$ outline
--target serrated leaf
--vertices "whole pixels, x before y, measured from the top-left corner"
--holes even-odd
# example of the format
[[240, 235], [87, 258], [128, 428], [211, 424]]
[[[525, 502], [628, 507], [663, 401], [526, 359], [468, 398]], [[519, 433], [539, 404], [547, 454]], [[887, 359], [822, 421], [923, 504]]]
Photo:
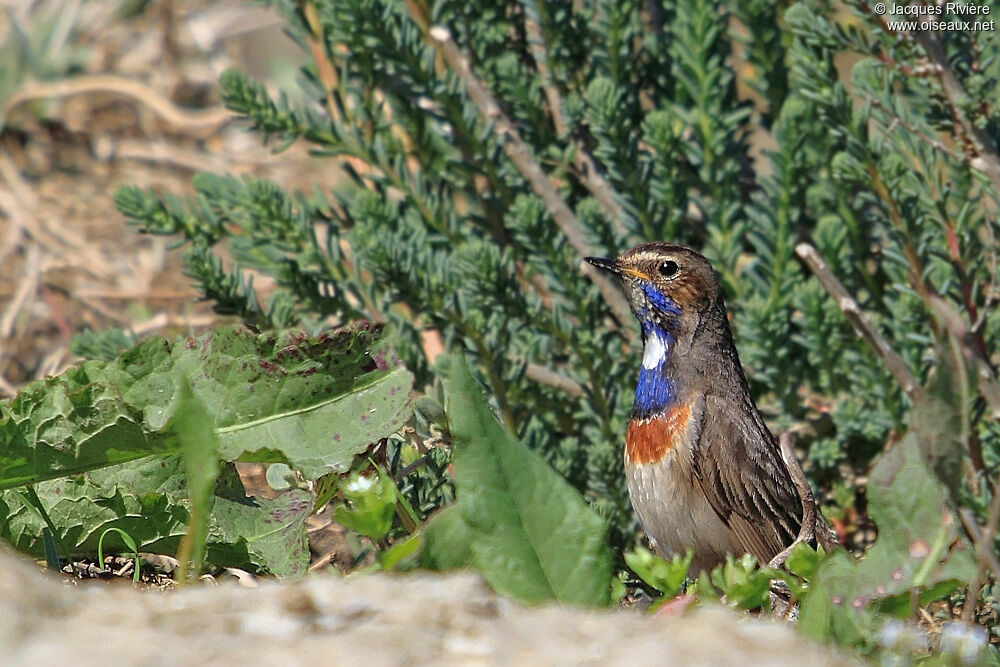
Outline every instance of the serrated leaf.
[[295, 330], [273, 335], [255, 335], [240, 327], [225, 327], [173, 345], [162, 339], [147, 340], [110, 362], [90, 361], [57, 377], [29, 385], [13, 399], [0, 402], [0, 489], [67, 476], [151, 455], [165, 455], [179, 450], [178, 438], [166, 429], [173, 414], [176, 385], [172, 373], [181, 372], [189, 376], [193, 393], [204, 403], [219, 438], [219, 452], [222, 459], [285, 460], [311, 480], [325, 473], [346, 471], [359, 450], [397, 430], [403, 424], [412, 378], [381, 339], [381, 327], [360, 326], [311, 337]]
[[[178, 455], [163, 459], [150, 458], [62, 479], [43, 482], [34, 487], [41, 501], [59, 532], [58, 536], [73, 555], [96, 555], [100, 535], [109, 528], [116, 528], [131, 535], [140, 550], [159, 553], [172, 553], [185, 531], [189, 517], [182, 461]], [[41, 535], [44, 522], [34, 509], [22, 502], [20, 495], [14, 490], [0, 492], [0, 535], [20, 550], [37, 555], [44, 553]], [[105, 541], [108, 549], [120, 549], [125, 546], [117, 536], [110, 535]]]
[[461, 545], [436, 543], [441, 537], [465, 532], [456, 525], [458, 516], [465, 527], [472, 564], [496, 590], [526, 602], [553, 600], [594, 606], [610, 604], [611, 553], [606, 543], [606, 525], [587, 505], [578, 493], [539, 457], [506, 432], [494, 418], [462, 358], [454, 360], [451, 367], [448, 407], [453, 443], [453, 459], [458, 497], [457, 507], [444, 514], [447, 531], [430, 528], [424, 536], [433, 559], [450, 548], [461, 549]]
[[313, 494], [303, 489], [295, 489], [271, 499], [257, 497], [238, 500], [216, 497], [211, 515], [208, 552], [210, 560], [216, 564], [246, 567], [248, 563], [253, 570], [264, 570], [284, 579], [301, 577], [307, 572], [309, 558], [309, 550], [304, 526], [313, 506]]

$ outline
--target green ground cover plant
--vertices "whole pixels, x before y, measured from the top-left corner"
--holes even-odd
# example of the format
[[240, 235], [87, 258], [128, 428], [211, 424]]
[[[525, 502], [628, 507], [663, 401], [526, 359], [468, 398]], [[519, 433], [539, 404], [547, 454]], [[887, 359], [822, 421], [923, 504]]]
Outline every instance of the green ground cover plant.
[[[0, 489], [0, 535], [22, 550], [42, 554], [42, 528], [50, 522], [63, 555], [96, 553], [103, 541], [117, 542], [108, 530], [131, 536], [130, 551], [170, 552], [181, 548], [183, 569], [191, 559], [198, 570], [207, 544], [210, 562], [291, 576], [303, 575], [309, 559], [303, 524], [315, 505], [313, 492], [304, 488], [290, 488], [274, 499], [248, 499], [239, 477], [231, 467], [220, 469], [220, 463], [238, 459], [291, 464], [305, 482], [348, 471], [368, 445], [397, 431], [405, 420], [412, 375], [402, 367], [383, 339], [380, 327], [361, 326], [310, 337], [300, 330], [256, 335], [242, 327], [217, 328], [198, 337], [171, 342], [150, 338], [110, 360], [92, 360], [59, 376], [27, 386], [16, 398], [0, 403]], [[27, 484], [32, 490], [28, 497], [19, 489]]]

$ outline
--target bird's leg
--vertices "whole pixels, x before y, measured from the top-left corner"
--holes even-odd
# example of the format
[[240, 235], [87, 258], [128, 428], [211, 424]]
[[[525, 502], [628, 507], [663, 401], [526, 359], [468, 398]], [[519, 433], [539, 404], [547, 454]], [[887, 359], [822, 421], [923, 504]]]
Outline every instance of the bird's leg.
[[[780, 437], [779, 442], [782, 459], [797, 490], [802, 504], [802, 518], [797, 538], [790, 545], [780, 552], [770, 561], [769, 566], [776, 569], [781, 568], [796, 545], [802, 542], [809, 543], [815, 540], [819, 546], [828, 551], [836, 544], [835, 534], [819, 514], [814, 496], [803, 471], [794, 453], [794, 446], [797, 435], [793, 432], [786, 432]], [[786, 617], [793, 611], [790, 599], [790, 591], [784, 582], [776, 580], [772, 584], [771, 602], [773, 612]], [[817, 535], [817, 525], [821, 529]]]
[[769, 563], [770, 567], [777, 569], [783, 566], [793, 548], [800, 542], [810, 543], [816, 538], [815, 530], [817, 515], [817, 510], [814, 496], [803, 471], [794, 453], [794, 447], [796, 436], [794, 432], [786, 432], [779, 438], [782, 459], [799, 494], [802, 506], [802, 517], [799, 534], [791, 544], [775, 556]]

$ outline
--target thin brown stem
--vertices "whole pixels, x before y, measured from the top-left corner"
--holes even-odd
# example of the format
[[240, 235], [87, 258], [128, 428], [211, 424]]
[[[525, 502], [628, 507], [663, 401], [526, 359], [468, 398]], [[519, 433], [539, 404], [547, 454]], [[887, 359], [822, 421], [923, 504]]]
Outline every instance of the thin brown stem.
[[894, 125], [898, 125], [934, 149], [943, 153], [967, 166], [971, 160], [969, 156], [945, 144], [941, 140], [932, 138], [902, 118], [878, 99], [870, 96], [864, 96], [864, 101], [871, 104], [891, 118], [890, 125], [887, 129], [887, 134], [892, 130]]
[[[407, 4], [415, 21], [425, 29], [425, 33], [444, 61], [462, 81], [470, 98], [486, 121], [492, 124], [493, 131], [503, 144], [504, 152], [543, 202], [548, 212], [564, 234], [571, 247], [583, 257], [594, 253], [586, 241], [579, 221], [531, 153], [530, 149], [523, 141], [513, 123], [509, 120], [484, 84], [475, 76], [467, 59], [460, 51], [446, 28], [439, 26], [429, 26], [425, 14], [416, 2], [411, 1]], [[583, 264], [581, 270], [598, 288], [619, 324], [628, 322], [630, 314], [623, 296], [614, 282], [589, 265]]]
[[[602, 174], [597, 164], [579, 141], [574, 141], [574, 150], [572, 160], [574, 169], [581, 182], [594, 197], [604, 212], [614, 223], [619, 233], [625, 233], [624, 221], [628, 215], [618, 200], [618, 194]], [[542, 83], [542, 89], [547, 101], [557, 134], [561, 137], [566, 137], [569, 129], [563, 117], [561, 95], [552, 78], [544, 37], [540, 25], [532, 16], [526, 13], [525, 18], [525, 28], [529, 49], [534, 60]], [[536, 4], [532, 3], [534, 14], [538, 13]]]
[[856, 332], [873, 350], [882, 360], [888, 370], [914, 403], [921, 396], [922, 390], [917, 379], [903, 360], [876, 328], [860, 308], [855, 300], [829, 268], [816, 249], [808, 243], [799, 243], [795, 249], [796, 253], [815, 275], [823, 287], [834, 299], [841, 311], [853, 326]]
[[953, 70], [936, 33], [932, 31], [916, 31], [911, 34], [915, 40], [924, 50], [930, 60], [937, 66], [936, 71], [942, 90], [962, 128], [972, 143], [978, 155], [971, 161], [971, 166], [986, 175], [991, 181], [996, 192], [1000, 195], [1000, 153], [987, 132], [967, 117], [963, 110], [962, 100], [966, 97], [966, 92]]
[[879, 198], [885, 203], [890, 221], [902, 237], [900, 244], [902, 252], [908, 263], [911, 282], [914, 288], [924, 301], [926, 301], [930, 291], [923, 278], [924, 274], [920, 260], [913, 243], [909, 228], [897, 203], [882, 178], [873, 160], [867, 164], [867, 171], [871, 179], [872, 186]]
[[863, 9], [876, 18], [887, 33], [897, 35], [905, 39], [913, 40], [921, 46], [932, 65], [925, 70], [936, 76], [958, 124], [971, 142], [977, 154], [970, 162], [971, 166], [986, 175], [991, 181], [996, 192], [1000, 195], [1000, 154], [986, 131], [970, 120], [963, 111], [962, 101], [966, 96], [966, 92], [955, 74], [940, 42], [937, 33], [933, 31], [890, 30], [888, 22], [881, 16], [874, 15], [866, 3], [860, 3]]
[[[543, 93], [547, 101], [555, 130], [560, 137], [566, 136], [568, 129], [562, 114], [562, 102], [561, 97], [552, 77], [543, 35], [540, 25], [531, 14], [532, 12], [526, 12], [524, 20], [527, 43], [541, 80]], [[529, 0], [533, 13], [538, 14], [537, 5]]]
[[323, 43], [323, 27], [316, 8], [312, 2], [300, 2], [300, 10], [308, 25], [311, 34], [307, 40], [310, 53], [317, 68], [317, 74], [323, 86], [329, 115], [334, 120], [338, 120], [338, 110], [334, 101], [333, 92], [339, 89], [339, 77], [335, 68], [326, 55]]
[[963, 355], [976, 372], [978, 390], [988, 405], [993, 419], [1000, 419], [1000, 387], [989, 359], [984, 355], [975, 342], [975, 337], [970, 327], [962, 316], [953, 306], [938, 295], [932, 295], [927, 301], [930, 308], [944, 325], [952, 337], [959, 345]]
[[969, 623], [973, 621], [978, 600], [979, 590], [987, 564], [992, 568], [995, 576], [1000, 576], [1000, 565], [993, 550], [993, 542], [996, 532], [997, 523], [1000, 518], [1000, 491], [998, 485], [994, 485], [994, 494], [989, 510], [986, 523], [980, 535], [975, 517], [966, 516], [965, 510], [960, 511], [960, 516], [977, 549], [977, 567], [976, 574], [970, 586], [963, 611], [963, 621]]
[[[1000, 577], [1000, 560], [991, 548], [982, 549], [984, 537], [982, 528], [978, 523], [973, 511], [967, 508], [960, 508], [959, 514], [966, 531], [973, 543], [980, 552], [981, 557], [984, 559], [989, 568], [993, 571], [994, 575]], [[1000, 494], [995, 494], [991, 506], [991, 511], [999, 502]], [[996, 532], [994, 524], [994, 533]]]
[[528, 363], [525, 372], [527, 378], [537, 383], [548, 386], [563, 392], [575, 398], [580, 398], [585, 397], [587, 393], [583, 386], [571, 378], [562, 375], [553, 370], [534, 363]]

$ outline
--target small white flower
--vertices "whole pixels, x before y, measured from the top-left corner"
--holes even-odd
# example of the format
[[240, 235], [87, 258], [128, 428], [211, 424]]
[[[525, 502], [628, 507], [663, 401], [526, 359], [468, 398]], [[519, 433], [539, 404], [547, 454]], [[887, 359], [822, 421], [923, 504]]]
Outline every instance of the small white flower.
[[374, 477], [369, 477], [362, 475], [358, 475], [347, 483], [345, 487], [345, 491], [352, 492], [362, 493], [366, 492], [374, 486], [376, 481]]

